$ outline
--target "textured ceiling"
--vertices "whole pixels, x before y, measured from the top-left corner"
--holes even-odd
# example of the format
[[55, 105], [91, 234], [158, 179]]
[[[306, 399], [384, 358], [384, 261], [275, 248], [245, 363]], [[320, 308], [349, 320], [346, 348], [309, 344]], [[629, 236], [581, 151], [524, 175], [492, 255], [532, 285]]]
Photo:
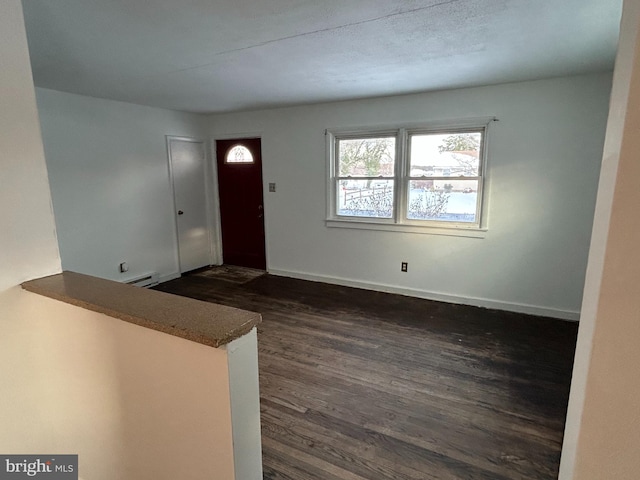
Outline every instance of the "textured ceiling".
[[23, 0], [35, 85], [80, 94], [166, 108], [197, 112], [222, 112], [509, 82], [607, 70], [612, 68], [617, 41], [622, 0], [232, 0]]

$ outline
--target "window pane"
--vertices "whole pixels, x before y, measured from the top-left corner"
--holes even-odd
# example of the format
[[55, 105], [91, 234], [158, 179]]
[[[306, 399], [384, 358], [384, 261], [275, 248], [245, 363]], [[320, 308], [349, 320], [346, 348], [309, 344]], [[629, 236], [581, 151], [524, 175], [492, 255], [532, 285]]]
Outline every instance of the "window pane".
[[380, 138], [344, 139], [338, 140], [338, 144], [339, 176], [367, 177], [382, 176], [394, 176], [395, 148], [395, 138], [382, 137]]
[[362, 180], [340, 179], [337, 186], [338, 198], [337, 215], [360, 217], [391, 218], [393, 210], [393, 202], [394, 180], [388, 180], [379, 179], [371, 180]]
[[460, 133], [416, 134], [411, 136], [410, 163], [410, 176], [414, 177], [431, 176], [478, 176], [482, 132], [464, 132]]
[[249, 149], [241, 145], [236, 145], [229, 150], [226, 156], [226, 163], [253, 163], [253, 157]]
[[467, 222], [472, 223], [476, 222], [476, 210], [478, 195], [478, 180], [459, 180], [455, 179], [447, 180], [438, 179], [434, 180], [420, 180], [413, 180], [409, 181], [408, 205], [407, 218], [413, 220], [431, 220], [457, 222]]

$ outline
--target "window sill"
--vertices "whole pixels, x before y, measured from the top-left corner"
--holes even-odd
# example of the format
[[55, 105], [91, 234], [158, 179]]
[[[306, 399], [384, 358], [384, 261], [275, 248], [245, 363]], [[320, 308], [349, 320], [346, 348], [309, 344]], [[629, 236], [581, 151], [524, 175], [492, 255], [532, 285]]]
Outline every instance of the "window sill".
[[364, 230], [373, 230], [436, 235], [476, 238], [485, 238], [487, 230], [486, 228], [464, 227], [446, 227], [424, 226], [408, 224], [404, 224], [384, 223], [372, 221], [360, 221], [336, 219], [326, 219], [326, 226], [330, 228], [342, 228]]

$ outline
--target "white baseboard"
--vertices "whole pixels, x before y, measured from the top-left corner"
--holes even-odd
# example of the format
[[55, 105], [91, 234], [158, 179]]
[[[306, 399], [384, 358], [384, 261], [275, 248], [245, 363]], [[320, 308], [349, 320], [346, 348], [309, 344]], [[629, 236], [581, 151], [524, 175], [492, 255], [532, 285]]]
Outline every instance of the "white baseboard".
[[332, 284], [378, 291], [403, 295], [437, 301], [488, 308], [506, 311], [554, 318], [579, 322], [580, 312], [576, 311], [563, 310], [524, 304], [471, 297], [465, 297], [437, 292], [432, 292], [409, 288], [343, 278], [312, 274], [295, 271], [269, 269], [268, 273], [273, 275]]

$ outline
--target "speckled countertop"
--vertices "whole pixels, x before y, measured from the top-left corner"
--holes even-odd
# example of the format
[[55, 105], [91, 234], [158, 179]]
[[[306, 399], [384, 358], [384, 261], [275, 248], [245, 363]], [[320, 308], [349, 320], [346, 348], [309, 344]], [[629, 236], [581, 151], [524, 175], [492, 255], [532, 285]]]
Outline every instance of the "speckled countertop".
[[25, 290], [142, 326], [213, 347], [218, 347], [244, 335], [261, 322], [260, 314], [156, 291], [146, 289], [86, 275], [66, 271], [59, 274], [26, 282], [21, 285]]

